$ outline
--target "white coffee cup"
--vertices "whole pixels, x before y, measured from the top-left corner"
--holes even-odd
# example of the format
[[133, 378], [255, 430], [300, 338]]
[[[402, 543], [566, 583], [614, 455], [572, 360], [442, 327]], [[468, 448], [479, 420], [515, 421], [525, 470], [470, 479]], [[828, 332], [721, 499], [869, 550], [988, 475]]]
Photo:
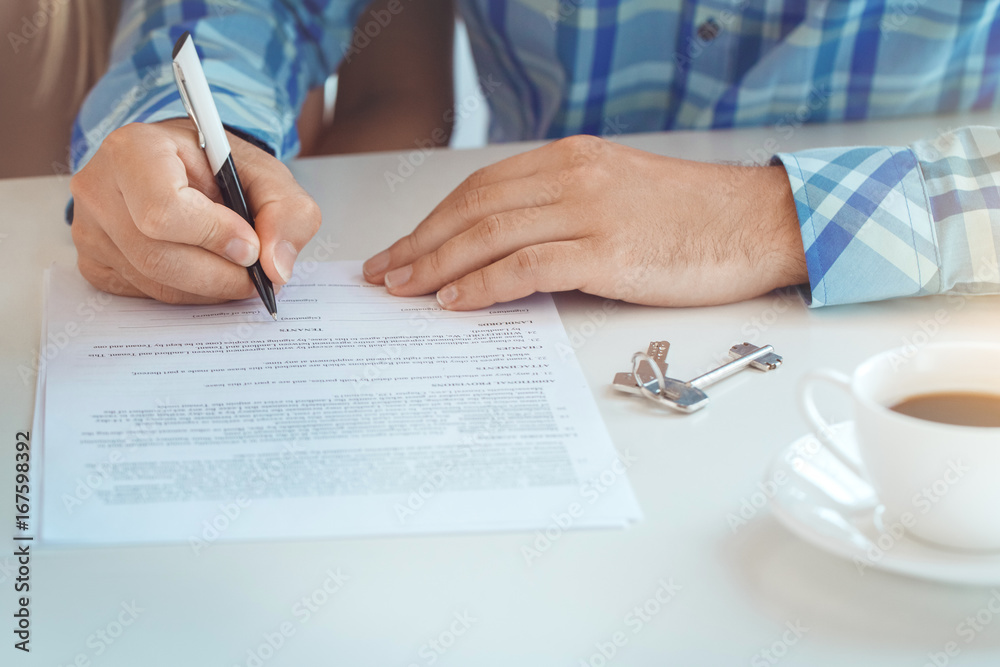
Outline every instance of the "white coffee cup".
[[[917, 395], [945, 392], [978, 392], [1000, 395], [1000, 343], [936, 343], [918, 349], [905, 348], [883, 352], [862, 363], [850, 377], [828, 368], [809, 372], [800, 385], [800, 406], [822, 443], [848, 467], [871, 484], [884, 508], [882, 525], [903, 525], [911, 535], [940, 546], [970, 550], [1000, 550], [1000, 428], [944, 424], [901, 414], [889, 408], [905, 399]], [[814, 399], [814, 388], [823, 381], [843, 388], [851, 393], [855, 437], [862, 465], [858, 466], [833, 436], [833, 430], [820, 414]]]

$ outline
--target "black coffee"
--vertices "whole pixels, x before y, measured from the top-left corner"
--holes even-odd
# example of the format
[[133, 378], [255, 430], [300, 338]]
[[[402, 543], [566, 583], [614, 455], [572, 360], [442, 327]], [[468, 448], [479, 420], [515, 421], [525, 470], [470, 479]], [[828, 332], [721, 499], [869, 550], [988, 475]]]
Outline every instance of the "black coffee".
[[911, 396], [890, 407], [894, 411], [913, 417], [946, 424], [985, 427], [1000, 427], [1000, 395], [977, 392], [940, 392]]

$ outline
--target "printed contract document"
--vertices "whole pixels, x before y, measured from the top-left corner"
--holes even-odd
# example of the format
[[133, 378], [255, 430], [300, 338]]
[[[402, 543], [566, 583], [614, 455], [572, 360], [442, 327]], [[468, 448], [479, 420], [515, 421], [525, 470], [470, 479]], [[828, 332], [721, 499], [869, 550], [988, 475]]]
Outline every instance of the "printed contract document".
[[214, 306], [171, 306], [148, 300], [109, 296], [94, 289], [73, 269], [53, 267], [46, 278], [46, 313], [35, 415], [43, 456], [41, 539], [52, 543], [191, 542], [236, 539], [308, 538], [441, 532], [546, 529], [559, 517], [562, 528], [623, 526], [641, 515], [627, 479], [628, 456], [617, 457], [549, 295], [540, 295], [473, 313], [441, 311], [433, 297], [397, 298], [363, 280], [359, 263], [312, 264], [279, 295], [279, 322], [274, 322], [256, 299]]

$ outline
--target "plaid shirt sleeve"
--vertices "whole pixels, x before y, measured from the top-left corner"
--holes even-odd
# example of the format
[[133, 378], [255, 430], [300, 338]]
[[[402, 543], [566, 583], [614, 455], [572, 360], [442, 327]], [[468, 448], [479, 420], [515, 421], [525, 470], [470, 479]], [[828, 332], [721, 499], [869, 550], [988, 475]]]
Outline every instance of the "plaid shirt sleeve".
[[171, 61], [173, 44], [186, 29], [193, 35], [223, 123], [264, 143], [281, 159], [289, 158], [299, 149], [295, 121], [308, 90], [320, 83], [335, 69], [351, 39], [351, 30], [363, 6], [361, 2], [336, 1], [303, 3], [280, 0], [133, 0], [123, 4], [109, 69], [88, 96], [75, 122], [71, 147], [71, 168], [77, 172], [96, 152], [104, 138], [115, 129], [131, 122], [154, 122], [186, 115], [174, 82]]
[[774, 159], [785, 166], [795, 199], [808, 266], [812, 306], [833, 305], [939, 293], [983, 294], [1000, 292], [1000, 128], [968, 126], [907, 147], [824, 148], [776, 155]]

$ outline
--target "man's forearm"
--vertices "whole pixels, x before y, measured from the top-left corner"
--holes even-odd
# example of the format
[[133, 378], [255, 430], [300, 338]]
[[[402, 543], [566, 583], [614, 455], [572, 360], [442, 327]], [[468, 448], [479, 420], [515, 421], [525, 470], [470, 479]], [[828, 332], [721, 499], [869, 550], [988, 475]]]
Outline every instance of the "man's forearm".
[[[129, 122], [153, 122], [186, 116], [174, 83], [169, 56], [176, 37], [185, 29], [195, 34], [208, 79], [223, 122], [270, 145], [281, 160], [293, 155], [299, 145], [293, 123], [307, 90], [325, 79], [328, 67], [335, 67], [350, 37], [355, 7], [361, 2], [327, 2], [312, 11], [303, 4], [271, 0], [246, 0], [239, 3], [180, 0], [140, 0], [124, 3], [110, 69], [95, 86], [82, 107], [75, 124], [71, 154], [74, 173], [92, 157], [108, 134]], [[296, 30], [278, 29], [282, 26], [297, 26]]]

